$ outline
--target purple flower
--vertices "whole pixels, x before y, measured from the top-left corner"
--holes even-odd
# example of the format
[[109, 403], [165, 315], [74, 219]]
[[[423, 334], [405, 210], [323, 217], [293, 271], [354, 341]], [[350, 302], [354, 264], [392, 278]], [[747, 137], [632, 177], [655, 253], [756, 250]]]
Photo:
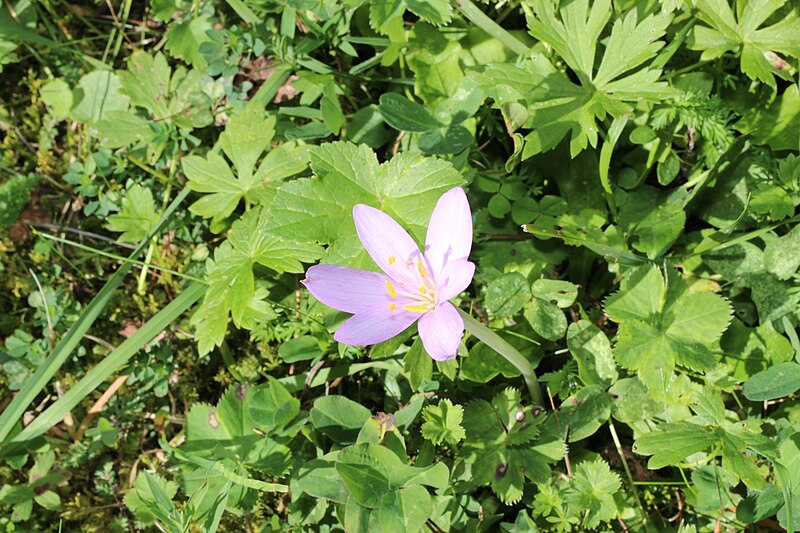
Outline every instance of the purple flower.
[[417, 321], [420, 336], [427, 353], [436, 360], [443, 361], [456, 356], [464, 329], [463, 319], [449, 300], [465, 290], [474, 275], [475, 265], [467, 259], [472, 245], [472, 225], [471, 212], [464, 190], [458, 186], [441, 196], [433, 212], [427, 231], [424, 253], [420, 251], [413, 239], [394, 219], [380, 210], [361, 204], [354, 206], [353, 215], [358, 235], [367, 252], [385, 274], [331, 265], [316, 265], [309, 268], [303, 283], [318, 300], [335, 309], [354, 314], [337, 331], [333, 338], [342, 343], [357, 346], [376, 344], [396, 336]]

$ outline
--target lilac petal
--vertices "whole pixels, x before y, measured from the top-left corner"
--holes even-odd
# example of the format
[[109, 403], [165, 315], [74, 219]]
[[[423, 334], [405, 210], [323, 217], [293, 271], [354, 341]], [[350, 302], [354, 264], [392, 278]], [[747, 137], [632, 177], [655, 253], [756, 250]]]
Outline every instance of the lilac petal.
[[423, 315], [418, 324], [419, 333], [426, 351], [432, 358], [438, 361], [444, 361], [456, 356], [464, 330], [463, 320], [453, 305], [447, 302], [438, 305], [434, 310]]
[[460, 259], [466, 259], [470, 253], [472, 242], [472, 216], [465, 192], [461, 187], [455, 187], [441, 196], [435, 207], [428, 226], [426, 238], [425, 253], [436, 277], [446, 263]]
[[420, 317], [419, 313], [405, 311], [399, 304], [391, 310], [388, 304], [377, 306], [365, 311], [356, 314], [344, 322], [334, 335], [334, 339], [344, 344], [355, 346], [360, 346], [376, 344], [392, 338], [406, 329]]
[[349, 313], [359, 313], [384, 303], [388, 306], [390, 298], [386, 282], [390, 279], [385, 275], [379, 273], [325, 264], [310, 267], [306, 274], [306, 278], [302, 282], [315, 298], [324, 304], [335, 309]]
[[453, 298], [465, 290], [471, 282], [474, 275], [475, 269], [474, 263], [464, 259], [449, 262], [442, 268], [437, 277], [438, 297], [438, 302], [444, 302]]
[[417, 268], [417, 262], [421, 256], [418, 246], [407, 232], [391, 217], [382, 211], [363, 204], [357, 204], [352, 211], [358, 235], [366, 250], [377, 265], [393, 279], [415, 289], [418, 284], [417, 278], [413, 269]]

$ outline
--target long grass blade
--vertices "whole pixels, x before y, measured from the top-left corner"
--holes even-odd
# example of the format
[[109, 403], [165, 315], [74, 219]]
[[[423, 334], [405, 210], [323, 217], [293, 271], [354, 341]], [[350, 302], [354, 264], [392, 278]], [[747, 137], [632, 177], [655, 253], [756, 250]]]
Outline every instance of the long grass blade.
[[[119, 287], [132, 266], [131, 262], [124, 262], [89, 304], [75, 323], [54, 348], [47, 358], [32, 376], [28, 378], [21, 388], [19, 393], [0, 415], [0, 442], [5, 441], [19, 419], [27, 408], [44, 388], [74, 350], [108, 303], [116, 290]], [[134, 260], [149, 244], [151, 239], [166, 223], [176, 209], [190, 192], [188, 188], [184, 188], [162, 214], [160, 219], [129, 257]]]
[[93, 368], [74, 386], [19, 433], [11, 439], [11, 443], [0, 450], [1, 457], [19, 448], [19, 444], [42, 435], [57, 423], [86, 397], [130, 359], [137, 352], [202, 297], [206, 289], [204, 284], [194, 282], [185, 289], [169, 304], [149, 320], [133, 335], [120, 345]]

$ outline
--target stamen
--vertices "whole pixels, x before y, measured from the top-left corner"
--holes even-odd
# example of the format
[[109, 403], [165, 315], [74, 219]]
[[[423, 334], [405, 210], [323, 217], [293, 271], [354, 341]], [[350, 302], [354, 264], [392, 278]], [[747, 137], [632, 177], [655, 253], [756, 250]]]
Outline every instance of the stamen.
[[420, 285], [419, 288], [419, 292], [424, 295], [428, 292], [427, 291], [424, 285]]
[[428, 273], [421, 261], [418, 261], [417, 264], [418, 270], [420, 274], [423, 278], [427, 278], [428, 277]]
[[390, 280], [387, 279], [385, 282], [387, 289], [388, 292], [391, 298], [396, 298], [397, 294], [395, 289]]
[[388, 264], [391, 265], [396, 261], [396, 257], [394, 256], [390, 256], [388, 259]]
[[394, 303], [390, 303], [389, 305], [389, 309], [390, 311], [394, 311], [396, 309], [396, 305]]
[[425, 313], [429, 311], [429, 307], [426, 305], [405, 305], [402, 309], [412, 312]]

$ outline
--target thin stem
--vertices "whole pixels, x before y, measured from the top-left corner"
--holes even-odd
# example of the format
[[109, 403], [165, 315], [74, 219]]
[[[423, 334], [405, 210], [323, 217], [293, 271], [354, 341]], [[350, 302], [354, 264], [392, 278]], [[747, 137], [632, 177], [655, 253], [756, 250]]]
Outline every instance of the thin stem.
[[464, 16], [471, 22], [480, 28], [489, 35], [497, 39], [515, 53], [522, 55], [526, 55], [530, 53], [530, 48], [503, 28], [490, 18], [473, 3], [469, 0], [456, 0], [455, 4]]
[[608, 423], [610, 432], [616, 449], [618, 453], [625, 473], [631, 488], [632, 493], [641, 511], [642, 520], [642, 524], [645, 530], [648, 531], [647, 521], [648, 517], [644, 506], [639, 495], [637, 486], [634, 480], [624, 454], [624, 451], [616, 431], [613, 420], [609, 419]]
[[35, 235], [80, 249], [91, 252], [95, 254], [126, 263], [129, 263], [165, 272], [193, 281], [205, 284], [207, 283], [205, 280], [171, 269], [143, 261], [133, 259], [108, 252], [73, 241], [42, 232], [32, 227], [32, 231]]
[[494, 332], [480, 323], [471, 316], [459, 308], [458, 311], [463, 319], [466, 330], [502, 356], [510, 363], [521, 372], [529, 391], [533, 405], [544, 406], [544, 402], [540, 387], [534, 370], [530, 362], [517, 350], [510, 344]]

